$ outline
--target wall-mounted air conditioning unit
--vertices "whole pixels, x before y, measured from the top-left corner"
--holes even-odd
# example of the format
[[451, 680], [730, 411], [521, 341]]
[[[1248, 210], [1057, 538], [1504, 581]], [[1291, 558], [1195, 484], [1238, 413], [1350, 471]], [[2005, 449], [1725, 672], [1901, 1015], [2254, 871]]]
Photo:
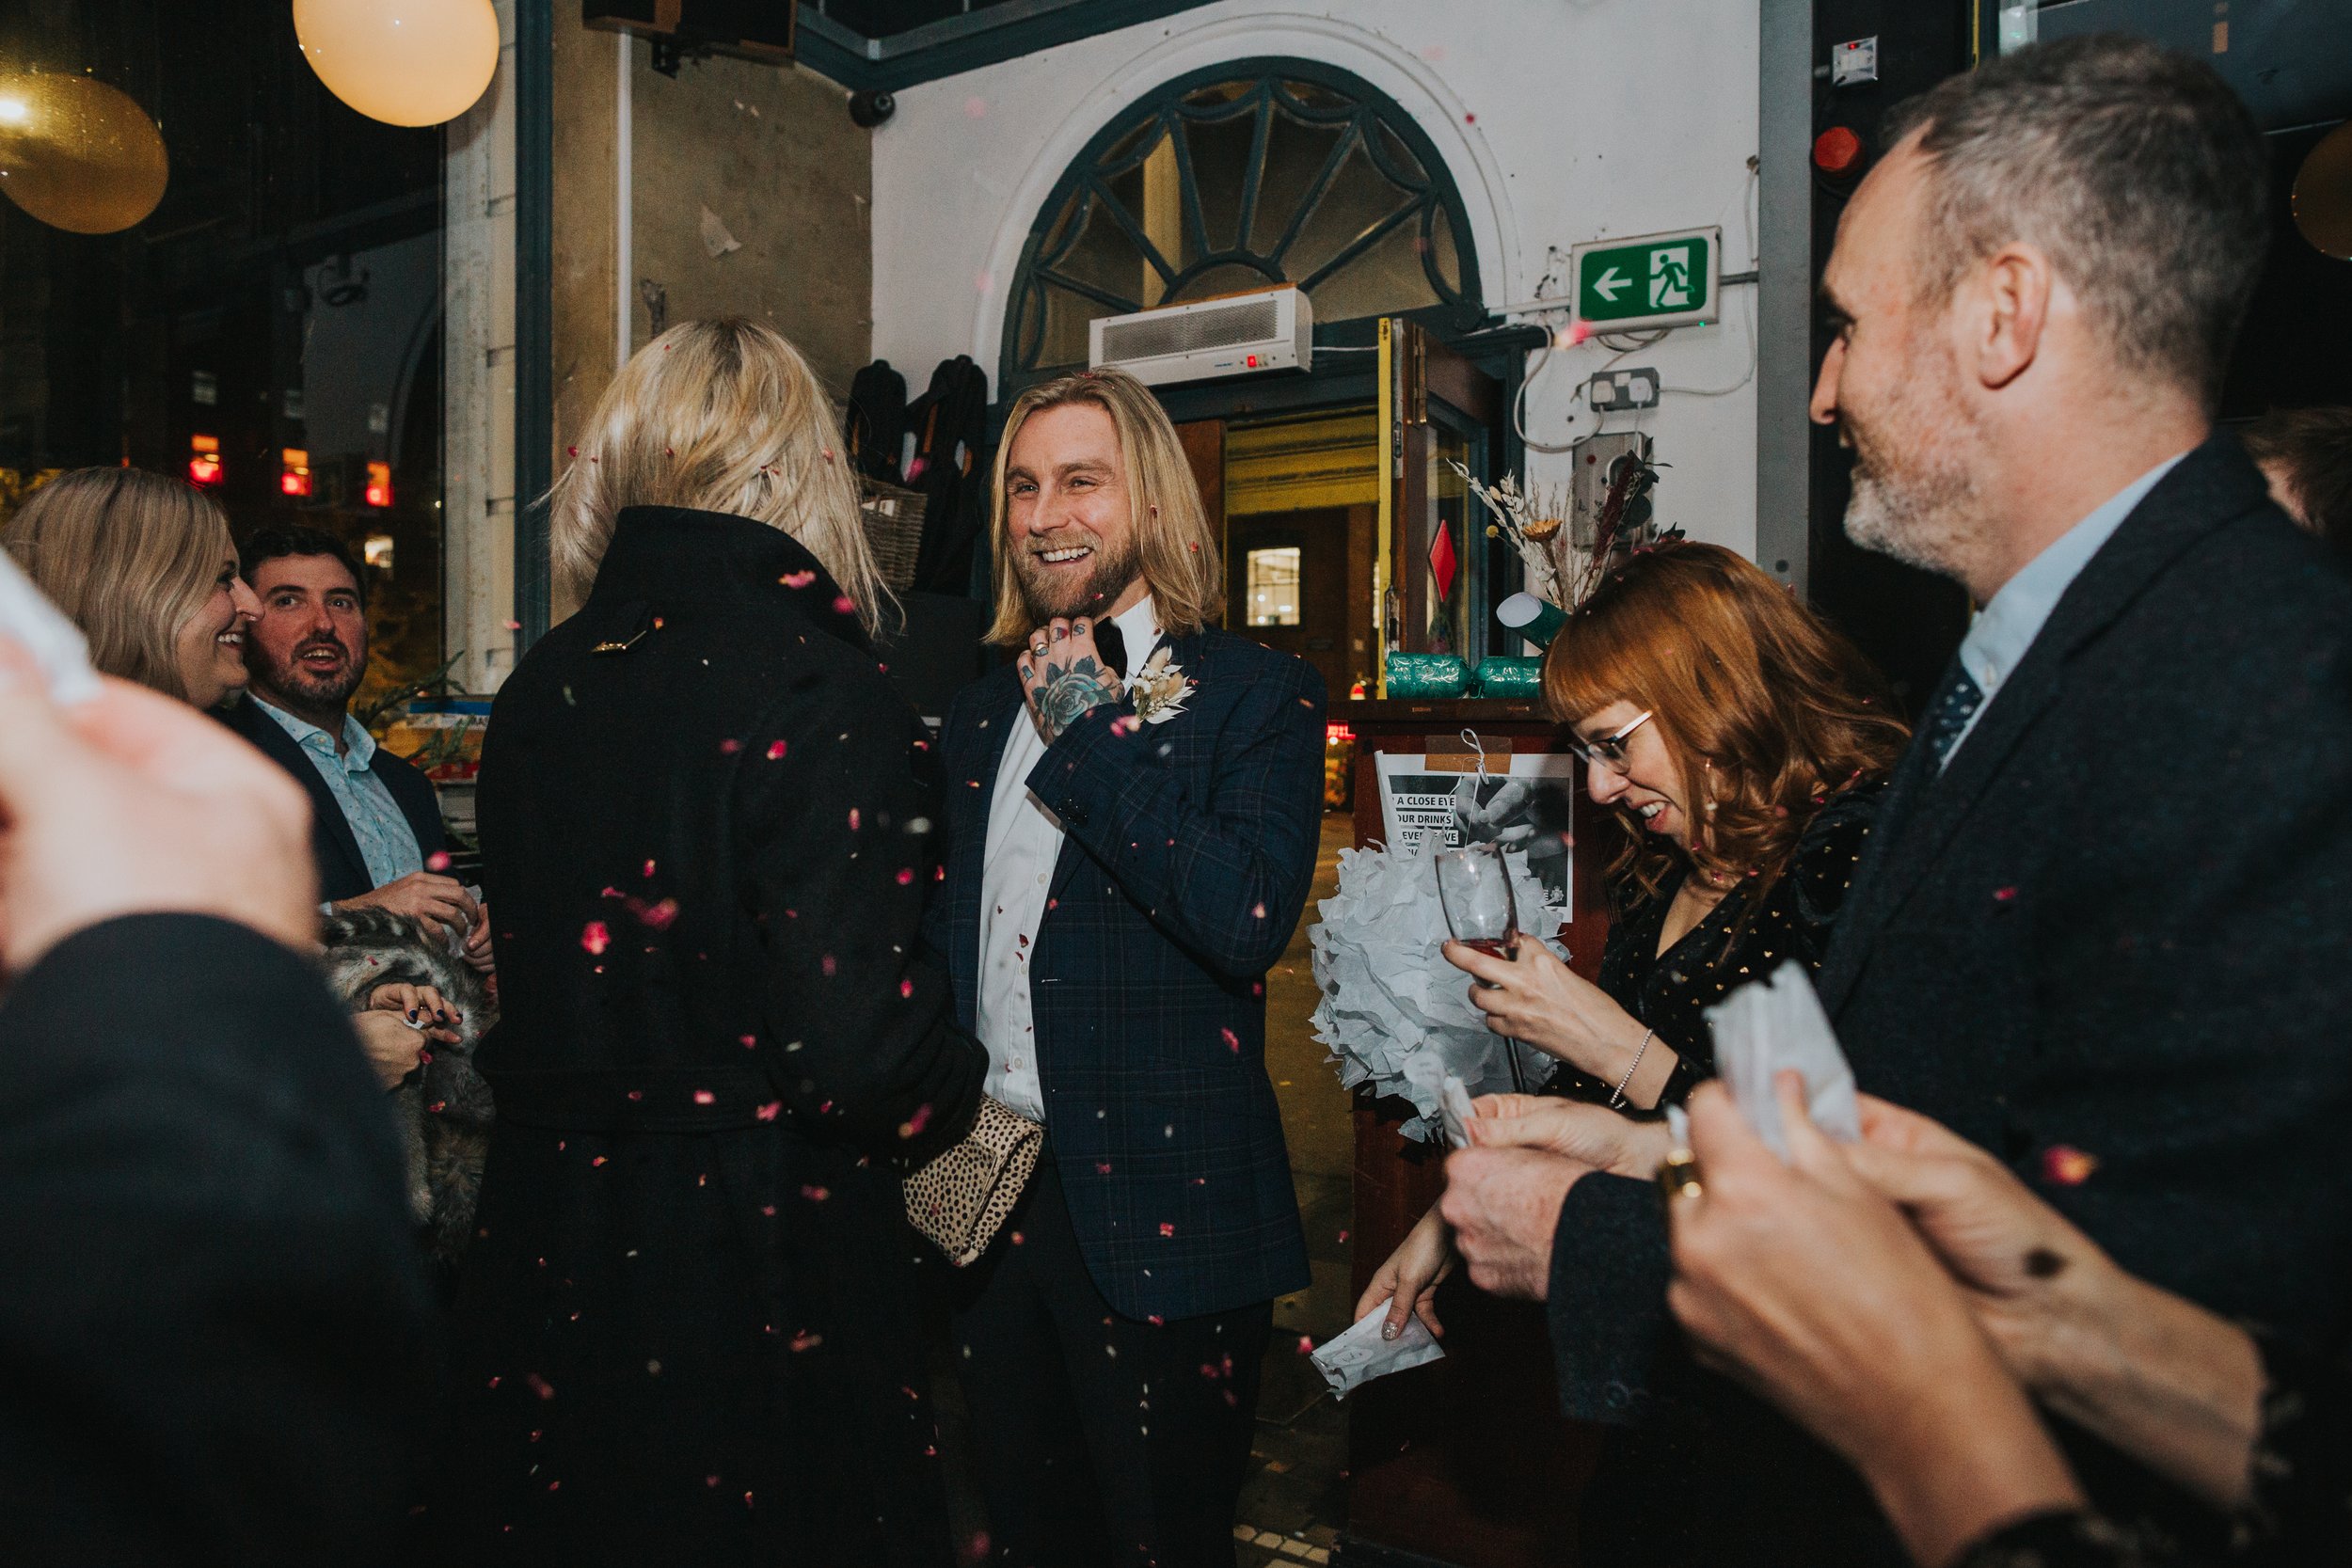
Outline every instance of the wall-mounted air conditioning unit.
[[1090, 324], [1089, 366], [1124, 370], [1147, 385], [1163, 385], [1281, 370], [1311, 370], [1312, 309], [1307, 295], [1293, 286], [1097, 319]]

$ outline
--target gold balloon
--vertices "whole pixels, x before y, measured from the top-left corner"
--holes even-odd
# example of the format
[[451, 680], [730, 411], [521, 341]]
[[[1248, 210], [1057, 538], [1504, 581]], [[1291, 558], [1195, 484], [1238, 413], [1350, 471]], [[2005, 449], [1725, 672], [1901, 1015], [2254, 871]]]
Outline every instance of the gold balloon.
[[2307, 155], [2296, 178], [2291, 198], [2295, 222], [2306, 240], [2325, 254], [2340, 260], [2352, 260], [2352, 123], [2346, 123], [2328, 135]]
[[142, 221], [159, 203], [168, 181], [168, 156], [159, 129], [133, 99], [118, 89], [87, 76], [41, 72], [0, 75], [0, 191], [37, 220], [75, 233], [101, 234], [123, 230]]
[[500, 51], [499, 25], [491, 0], [294, 0], [293, 16], [301, 50], [323, 83], [342, 102], [363, 115], [399, 126], [427, 126], [442, 123], [465, 112], [481, 97], [496, 71]]

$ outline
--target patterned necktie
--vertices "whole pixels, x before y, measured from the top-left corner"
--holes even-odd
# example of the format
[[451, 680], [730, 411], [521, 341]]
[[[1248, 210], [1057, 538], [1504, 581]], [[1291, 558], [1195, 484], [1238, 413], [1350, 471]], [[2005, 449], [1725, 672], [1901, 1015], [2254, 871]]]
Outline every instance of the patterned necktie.
[[1985, 697], [1978, 682], [1956, 660], [1952, 673], [1931, 709], [1923, 732], [1924, 741], [1931, 747], [1939, 768], [1948, 760], [1949, 754]]

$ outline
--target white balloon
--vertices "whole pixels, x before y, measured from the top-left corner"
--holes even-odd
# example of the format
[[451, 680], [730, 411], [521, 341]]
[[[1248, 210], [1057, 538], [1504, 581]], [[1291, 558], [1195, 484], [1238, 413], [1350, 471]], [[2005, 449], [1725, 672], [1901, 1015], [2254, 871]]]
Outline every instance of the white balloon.
[[500, 51], [499, 25], [492, 0], [293, 0], [293, 16], [301, 51], [330, 92], [359, 113], [397, 126], [425, 126], [442, 123], [465, 112], [477, 102], [496, 72]]

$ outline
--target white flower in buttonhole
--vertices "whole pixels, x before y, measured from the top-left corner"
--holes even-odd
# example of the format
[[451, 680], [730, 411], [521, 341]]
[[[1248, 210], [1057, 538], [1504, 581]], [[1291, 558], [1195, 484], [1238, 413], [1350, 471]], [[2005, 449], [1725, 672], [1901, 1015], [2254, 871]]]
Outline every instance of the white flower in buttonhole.
[[1164, 645], [1156, 650], [1128, 683], [1128, 691], [1137, 717], [1144, 723], [1160, 724], [1181, 713], [1192, 684], [1185, 678], [1181, 666], [1170, 661], [1170, 649]]

